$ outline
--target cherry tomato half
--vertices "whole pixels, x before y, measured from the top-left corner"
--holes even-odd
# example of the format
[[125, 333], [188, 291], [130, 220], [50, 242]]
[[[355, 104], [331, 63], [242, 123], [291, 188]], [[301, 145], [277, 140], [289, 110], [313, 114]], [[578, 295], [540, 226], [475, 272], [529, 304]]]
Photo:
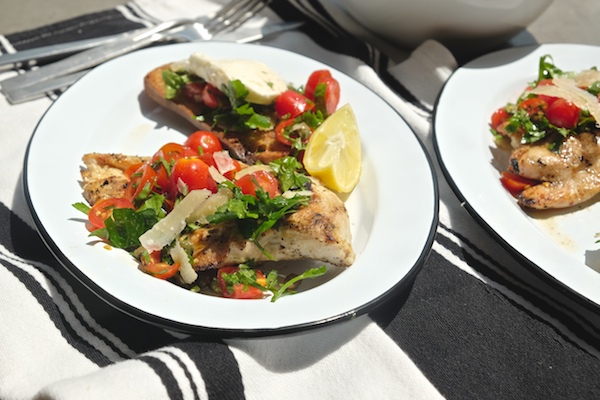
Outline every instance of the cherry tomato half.
[[558, 127], [572, 129], [577, 125], [580, 117], [580, 109], [570, 102], [562, 98], [558, 98], [547, 107], [545, 114], [550, 123]]
[[235, 185], [239, 187], [244, 194], [249, 194], [255, 196], [257, 187], [259, 187], [268, 194], [271, 199], [279, 194], [279, 183], [276, 177], [272, 174], [264, 170], [260, 170], [243, 176], [235, 181]]
[[196, 151], [196, 155], [211, 154], [218, 151], [222, 151], [222, 146], [220, 141], [216, 134], [212, 132], [208, 131], [203, 131], [199, 130], [191, 134], [184, 143], [184, 145], [194, 151]]
[[274, 107], [279, 117], [282, 118], [287, 115], [292, 119], [305, 112], [312, 110], [315, 106], [311, 100], [305, 96], [293, 90], [287, 90], [280, 94], [275, 100]]
[[331, 74], [329, 70], [316, 70], [309, 76], [304, 92], [305, 96], [309, 98], [314, 100], [314, 93], [317, 86], [320, 82], [327, 78], [332, 78]]
[[[223, 274], [235, 274], [240, 268], [231, 266], [232, 267], [223, 267], [218, 270], [217, 275], [217, 280], [223, 296], [227, 298], [242, 299], [259, 299], [263, 297], [263, 291], [256, 287], [239, 283], [229, 285], [225, 279]], [[262, 286], [266, 286], [266, 278], [260, 270], [254, 270], [256, 275], [256, 282]]]
[[291, 125], [295, 122], [293, 118], [289, 118], [291, 119], [287, 119], [280, 122], [276, 125], [275, 130], [276, 138], [279, 142], [288, 146], [292, 146], [292, 142], [286, 137], [285, 136], [285, 129]]
[[541, 112], [543, 113], [547, 107], [547, 103], [543, 99], [539, 97], [531, 97], [524, 100], [519, 104], [519, 108], [526, 110], [529, 116], [532, 116]]
[[180, 265], [179, 263], [170, 264], [163, 262], [152, 262], [142, 267], [146, 272], [155, 277], [161, 279], [167, 279], [172, 277], [176, 274], [179, 269]]
[[110, 198], [101, 200], [93, 205], [88, 214], [88, 218], [93, 227], [97, 229], [105, 227], [105, 221], [112, 216], [113, 210], [119, 208], [129, 208], [133, 209], [134, 207], [132, 202], [125, 198]]
[[503, 186], [513, 197], [517, 197], [523, 190], [529, 187], [534, 186], [540, 183], [538, 180], [531, 179], [523, 177], [519, 175], [505, 171], [503, 171], [500, 180]]
[[493, 113], [491, 118], [490, 127], [495, 130], [510, 117], [510, 114], [502, 107], [497, 110]]
[[180, 181], [184, 183], [187, 187], [188, 192], [197, 189], [208, 189], [215, 193], [217, 189], [217, 185], [209, 172], [209, 167], [205, 162], [198, 158], [182, 158], [177, 161], [173, 167], [170, 178], [172, 187], [176, 188], [180, 187]]
[[156, 171], [154, 170], [150, 164], [143, 164], [138, 170], [131, 175], [130, 181], [125, 190], [125, 197], [133, 202], [144, 190], [151, 191], [154, 187], [156, 185], [157, 177]]

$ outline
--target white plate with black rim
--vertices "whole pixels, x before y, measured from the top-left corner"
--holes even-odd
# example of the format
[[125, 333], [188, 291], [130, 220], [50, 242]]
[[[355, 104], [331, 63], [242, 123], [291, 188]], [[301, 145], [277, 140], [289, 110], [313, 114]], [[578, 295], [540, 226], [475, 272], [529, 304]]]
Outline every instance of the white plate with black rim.
[[485, 55], [462, 66], [450, 78], [444, 87], [438, 101], [434, 122], [436, 151], [444, 172], [457, 195], [477, 220], [509, 250], [527, 262], [544, 278], [564, 289], [582, 303], [596, 310], [600, 305], [600, 246], [595, 236], [600, 230], [600, 203], [597, 198], [566, 210], [532, 211], [521, 208], [499, 182], [500, 173], [507, 168], [509, 151], [497, 149], [488, 126], [492, 113], [509, 102], [514, 103], [529, 83], [537, 79], [540, 56], [551, 55], [556, 66], [564, 71], [579, 71], [600, 65], [600, 47], [570, 44], [543, 44], [538, 46], [512, 48]]
[[[96, 294], [118, 309], [143, 320], [171, 329], [184, 332], [215, 333], [225, 336], [255, 336], [291, 332], [357, 316], [370, 310], [392, 295], [409, 287], [431, 248], [437, 223], [438, 195], [434, 172], [422, 144], [398, 114], [372, 91], [343, 73], [312, 59], [284, 50], [256, 45], [210, 42], [172, 45], [142, 50], [103, 64], [79, 80], [53, 104], [38, 125], [29, 145], [25, 162], [24, 181], [30, 209], [42, 237], [62, 264]], [[163, 64], [187, 58], [192, 52], [201, 52], [215, 58], [255, 59], [264, 62], [295, 86], [301, 86], [313, 70], [329, 68], [340, 83], [342, 92], [340, 104], [350, 103], [357, 117], [363, 145], [363, 170], [360, 183], [346, 200], [350, 218], [356, 261], [351, 267], [342, 270], [331, 267], [323, 277], [302, 285], [298, 293], [272, 302], [266, 300], [234, 300], [194, 293], [169, 282], [154, 278], [140, 271], [135, 260], [125, 251], [112, 249], [89, 238], [79, 212], [72, 207], [73, 202], [83, 201], [79, 179], [82, 154], [93, 152], [151, 155], [163, 144], [170, 141], [182, 142], [194, 128], [179, 117], [157, 106], [143, 94], [143, 77], [150, 70]], [[61, 144], [61, 157], [53, 157], [50, 167], [47, 150]], [[419, 187], [419, 195], [415, 197], [413, 189]]]

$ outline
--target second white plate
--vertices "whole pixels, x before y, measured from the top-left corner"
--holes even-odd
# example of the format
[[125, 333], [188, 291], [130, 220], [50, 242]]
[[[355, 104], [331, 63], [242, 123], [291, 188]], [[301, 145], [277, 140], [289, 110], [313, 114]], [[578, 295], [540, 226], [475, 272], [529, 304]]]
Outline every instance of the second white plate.
[[542, 55], [551, 55], [557, 67], [565, 71], [578, 71], [600, 65], [600, 48], [586, 45], [554, 44], [546, 44], [535, 47], [512, 48], [486, 55], [463, 66], [452, 75], [440, 95], [434, 122], [436, 149], [445, 172], [458, 195], [485, 226], [514, 251], [570, 290], [599, 306], [600, 302], [600, 244], [596, 243], [595, 233], [600, 232], [600, 202], [591, 202], [568, 210], [537, 212], [526, 211], [518, 206], [515, 200], [502, 186], [499, 180], [501, 171], [507, 168], [508, 152], [497, 149], [488, 126], [492, 112], [510, 102], [514, 102], [530, 82], [537, 78], [539, 60]]

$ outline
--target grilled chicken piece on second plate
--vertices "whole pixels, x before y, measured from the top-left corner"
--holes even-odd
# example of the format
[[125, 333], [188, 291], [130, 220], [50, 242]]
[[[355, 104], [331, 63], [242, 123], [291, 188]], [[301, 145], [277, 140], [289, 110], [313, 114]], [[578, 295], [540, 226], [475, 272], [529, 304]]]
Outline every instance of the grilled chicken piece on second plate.
[[547, 142], [525, 145], [514, 150], [510, 157], [508, 170], [521, 176], [542, 181], [542, 183], [529, 187], [522, 191], [518, 198], [519, 204], [525, 207], [536, 209], [554, 209], [571, 207], [586, 201], [590, 199], [600, 192], [600, 147], [598, 136], [592, 133], [583, 133], [567, 137], [562, 143], [558, 151], [549, 150]]

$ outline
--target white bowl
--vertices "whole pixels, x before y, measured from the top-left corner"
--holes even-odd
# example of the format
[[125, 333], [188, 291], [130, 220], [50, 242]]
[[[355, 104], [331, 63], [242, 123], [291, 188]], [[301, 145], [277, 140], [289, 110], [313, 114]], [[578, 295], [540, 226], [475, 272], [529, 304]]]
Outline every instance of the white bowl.
[[413, 48], [428, 39], [435, 39], [450, 47], [468, 46], [480, 49], [500, 45], [523, 30], [546, 10], [553, 0], [335, 0], [338, 5], [344, 9], [361, 24], [371, 31], [402, 47]]

